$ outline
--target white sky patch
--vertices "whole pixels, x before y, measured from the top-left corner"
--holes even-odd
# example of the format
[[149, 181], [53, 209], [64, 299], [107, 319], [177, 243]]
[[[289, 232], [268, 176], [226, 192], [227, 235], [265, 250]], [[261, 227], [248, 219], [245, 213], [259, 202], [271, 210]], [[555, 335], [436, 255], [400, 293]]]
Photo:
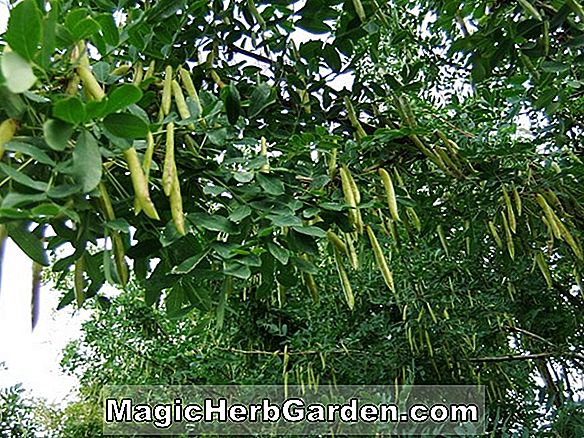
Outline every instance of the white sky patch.
[[30, 260], [18, 247], [8, 240], [4, 257], [0, 297], [0, 362], [6, 362], [8, 369], [0, 372], [0, 387], [8, 387], [20, 382], [36, 396], [44, 397], [51, 402], [63, 403], [77, 384], [77, 379], [63, 374], [59, 366], [62, 350], [68, 342], [79, 337], [81, 333], [81, 323], [88, 315], [88, 311], [72, 312], [72, 308], [56, 311], [61, 293], [51, 289], [50, 285], [43, 285], [40, 294], [40, 310], [39, 321], [33, 333], [31, 329], [31, 287], [32, 281], [31, 268], [32, 264]]

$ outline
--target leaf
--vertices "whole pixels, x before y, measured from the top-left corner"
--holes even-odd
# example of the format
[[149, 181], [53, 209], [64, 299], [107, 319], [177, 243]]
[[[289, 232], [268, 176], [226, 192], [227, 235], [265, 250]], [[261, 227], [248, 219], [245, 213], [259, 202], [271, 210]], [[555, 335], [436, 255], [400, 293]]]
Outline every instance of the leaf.
[[36, 77], [29, 62], [17, 53], [13, 52], [4, 53], [1, 58], [1, 65], [2, 73], [5, 79], [7, 88], [14, 93], [18, 94], [27, 91], [33, 86], [36, 81]]
[[250, 215], [252, 211], [250, 207], [247, 205], [240, 205], [234, 209], [229, 216], [229, 219], [233, 221], [234, 222], [239, 222]]
[[277, 196], [283, 195], [285, 191], [284, 188], [284, 184], [278, 179], [274, 177], [269, 177], [258, 173], [256, 175], [256, 179], [265, 192], [272, 195]]
[[238, 91], [236, 87], [232, 82], [227, 87], [223, 88], [222, 92], [222, 96], [225, 106], [228, 120], [231, 125], [235, 125], [239, 117], [241, 108], [240, 101], [240, 96]]
[[58, 151], [64, 151], [67, 147], [70, 138], [73, 133], [73, 126], [60, 120], [50, 119], [43, 124], [43, 131], [45, 138], [45, 140], [51, 149]]
[[257, 116], [262, 110], [271, 104], [275, 102], [275, 97], [271, 87], [266, 83], [261, 83], [256, 87], [252, 93], [250, 100], [248, 111], [248, 117], [253, 118]]
[[53, 108], [53, 116], [66, 122], [76, 125], [84, 122], [86, 117], [85, 107], [79, 98], [75, 97], [70, 97], [56, 102]]
[[542, 70], [547, 72], [556, 73], [563, 72], [570, 69], [570, 65], [569, 64], [553, 61], [544, 61], [541, 66]]
[[224, 274], [229, 275], [246, 280], [251, 276], [251, 272], [250, 268], [246, 265], [241, 264], [235, 261], [226, 261], [224, 264], [224, 268], [223, 270]]
[[101, 180], [102, 174], [102, 159], [96, 139], [92, 134], [87, 131], [83, 131], [78, 137], [75, 148], [73, 152], [73, 168], [77, 181], [81, 184], [83, 192], [86, 193], [95, 189]]
[[4, 35], [5, 40], [15, 52], [27, 60], [32, 60], [38, 47], [41, 37], [41, 15], [35, 0], [24, 0], [16, 5], [11, 11], [7, 29]]
[[109, 132], [118, 137], [130, 139], [145, 138], [149, 131], [149, 125], [141, 118], [132, 114], [126, 113], [109, 114], [104, 120], [104, 125]]
[[281, 246], [277, 244], [272, 242], [268, 242], [268, 249], [271, 254], [283, 265], [287, 264], [289, 260], [289, 251]]
[[205, 258], [209, 251], [204, 251], [196, 255], [188, 258], [172, 269], [172, 274], [188, 274]]
[[49, 261], [42, 242], [39, 238], [28, 230], [24, 224], [13, 224], [8, 224], [8, 234], [20, 249], [32, 260], [44, 266], [49, 266]]
[[294, 230], [300, 233], [312, 236], [319, 237], [324, 237], [326, 236], [326, 232], [322, 229], [318, 227], [314, 226], [306, 226], [302, 227], [293, 227]]
[[142, 97], [142, 92], [140, 88], [132, 84], [123, 84], [112, 91], [108, 94], [107, 109], [107, 114], [116, 112], [127, 107], [132, 104], [137, 103]]
[[48, 188], [48, 184], [42, 181], [38, 181], [33, 179], [24, 173], [19, 171], [4, 163], [0, 163], [0, 170], [4, 173], [14, 181], [20, 184], [38, 191], [46, 191]]
[[188, 220], [195, 226], [198, 226], [211, 231], [224, 232], [228, 234], [238, 234], [239, 232], [236, 226], [226, 218], [222, 216], [218, 215], [210, 215], [203, 213], [192, 213], [187, 216]]
[[325, 61], [332, 70], [336, 72], [340, 71], [342, 67], [340, 56], [334, 46], [330, 44], [325, 44], [324, 48], [322, 52], [322, 55]]
[[51, 166], [55, 166], [56, 164], [44, 151], [37, 147], [26, 143], [16, 142], [10, 142], [4, 146], [7, 151], [19, 152], [34, 158], [37, 162]]
[[112, 46], [116, 46], [119, 41], [119, 32], [114, 19], [113, 15], [108, 13], [104, 13], [99, 15], [94, 18], [99, 24], [101, 28], [101, 33], [106, 43]]
[[282, 227], [302, 227], [303, 223], [301, 219], [297, 217], [290, 214], [279, 214], [277, 215], [269, 215], [268, 217], [272, 222], [275, 226]]

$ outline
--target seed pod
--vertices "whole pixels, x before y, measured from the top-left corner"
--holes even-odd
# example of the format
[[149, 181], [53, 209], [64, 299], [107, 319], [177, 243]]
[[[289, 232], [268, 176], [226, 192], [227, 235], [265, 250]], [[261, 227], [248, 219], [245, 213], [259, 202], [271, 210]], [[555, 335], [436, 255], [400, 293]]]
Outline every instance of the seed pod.
[[436, 228], [441, 244], [448, 258], [449, 254], [446, 238], [445, 235], [443, 228], [441, 224], [438, 224]]
[[[262, 136], [261, 138], [260, 145], [260, 156], [266, 157], [266, 161], [268, 160], [267, 149], [267, 142], [266, 138]], [[260, 168], [260, 172], [268, 173], [270, 170], [269, 162], [265, 164], [263, 164]]]
[[91, 70], [89, 65], [89, 61], [86, 54], [83, 54], [79, 61], [79, 65], [76, 67], [76, 71], [79, 76], [84, 87], [88, 94], [96, 100], [101, 101], [105, 97], [105, 93], [93, 74]]
[[149, 173], [151, 166], [153, 155], [155, 144], [153, 134], [149, 131], [147, 134], [147, 145], [143, 160], [142, 166], [144, 171], [146, 182], [149, 178]]
[[366, 22], [367, 17], [366, 16], [363, 6], [360, 0], [353, 0], [353, 5], [357, 14], [357, 15], [362, 23]]
[[172, 72], [173, 72], [172, 68], [169, 64], [165, 70], [165, 75], [163, 85], [161, 105], [161, 109], [164, 116], [169, 115], [171, 107], [172, 87]]
[[125, 259], [125, 251], [122, 238], [119, 232], [115, 231], [111, 233], [112, 246], [117, 273], [122, 286], [126, 286], [128, 279], [128, 266]]
[[335, 261], [337, 270], [340, 280], [342, 289], [348, 306], [350, 310], [353, 310], [355, 303], [351, 285], [348, 278], [347, 274], [344, 268], [340, 259], [339, 253], [335, 251]]
[[314, 279], [313, 275], [305, 272], [303, 275], [304, 281], [314, 302], [317, 303], [319, 302], [319, 293], [318, 288]]
[[506, 240], [508, 252], [512, 260], [513, 259], [514, 259], [515, 252], [513, 239], [512, 236], [510, 227], [508, 223], [507, 218], [504, 212], [502, 211], [501, 210], [501, 214], [506, 237]]
[[131, 69], [131, 65], [127, 64], [123, 65], [122, 65], [114, 69], [111, 73], [111, 75], [116, 76], [123, 76], [127, 74], [130, 70]]
[[150, 63], [148, 68], [144, 76], [144, 80], [150, 79], [150, 78], [154, 76], [155, 70], [155, 60], [152, 60]]
[[359, 227], [358, 221], [356, 199], [355, 201], [353, 190], [352, 190], [348, 174], [344, 168], [341, 168], [340, 171], [342, 187], [343, 192], [344, 196], [345, 202], [349, 207], [349, 222], [354, 226]]
[[328, 162], [328, 174], [329, 178], [333, 179], [335, 177], [337, 170], [337, 148], [332, 148], [330, 156]]
[[434, 324], [438, 324], [438, 321], [434, 312], [431, 306], [428, 302], [425, 302], [426, 306], [430, 314], [431, 318], [434, 323]]
[[367, 136], [367, 135], [358, 119], [351, 101], [349, 97], [345, 95], [344, 101], [347, 111], [349, 119], [354, 129], [356, 129], [356, 136], [357, 140], [361, 140], [363, 138]]
[[210, 70], [210, 75], [213, 80], [218, 86], [221, 90], [222, 89], [226, 87], [226, 84], [222, 81], [220, 77], [214, 69]]
[[326, 232], [329, 242], [331, 242], [336, 249], [342, 253], [348, 253], [347, 250], [347, 246], [337, 234], [331, 230], [329, 230]]
[[159, 216], [153, 203], [150, 198], [148, 184], [135, 149], [132, 147], [124, 150], [124, 156], [128, 166], [135, 195], [138, 207], [145, 212], [147, 216], [155, 220], [159, 220]]
[[405, 119], [406, 125], [409, 127], [413, 128], [417, 127], [417, 123], [409, 102], [405, 96], [401, 95], [397, 97], [397, 101], [399, 109]]
[[560, 233], [565, 242], [568, 244], [578, 259], [582, 260], [583, 256], [582, 251], [578, 243], [568, 229], [564, 223], [554, 213], [554, 217], [556, 224], [560, 231]]
[[534, 18], [539, 21], [542, 21], [543, 19], [539, 12], [537, 10], [529, 1], [530, 0], [518, 0], [518, 2], [527, 14], [533, 18]]
[[179, 114], [183, 120], [188, 119], [191, 117], [190, 111], [186, 103], [182, 90], [180, 86], [176, 80], [172, 80], [171, 87], [172, 87], [172, 91]]
[[395, 287], [393, 277], [381, 248], [373, 231], [369, 225], [366, 228], [372, 247], [377, 264], [386, 284], [391, 291], [395, 293]]
[[351, 265], [354, 270], [359, 270], [360, 266], [358, 256], [355, 247], [353, 239], [351, 236], [351, 233], [344, 233], [347, 243], [347, 254], [348, 254]]
[[166, 146], [162, 180], [164, 192], [168, 197], [172, 189], [172, 185], [174, 180], [174, 175], [176, 171], [176, 167], [174, 153], [174, 123], [170, 121], [167, 125], [166, 136]]
[[435, 146], [434, 150], [437, 156], [446, 168], [450, 169], [454, 176], [458, 178], [464, 178], [465, 176], [463, 173], [454, 162], [443, 148], [439, 146]]
[[82, 256], [76, 260], [74, 267], [74, 291], [77, 305], [80, 309], [85, 299], [85, 294], [84, 290], [85, 286], [84, 273], [85, 269], [84, 256]]
[[541, 194], [536, 194], [536, 200], [541, 207], [556, 238], [562, 239], [562, 235], [556, 221], [555, 214], [545, 199]]
[[259, 25], [262, 29], [265, 28], [265, 22], [262, 16], [257, 9], [257, 8], [254, 1], [252, 0], [247, 0], [247, 3], [248, 9], [250, 13], [255, 19]]
[[398, 210], [396, 197], [393, 184], [390, 175], [382, 167], [378, 171], [383, 183], [386, 193], [387, 200], [390, 213], [394, 221], [399, 222], [400, 220]]
[[580, 19], [580, 22], [584, 21], [584, 9], [580, 3], [576, 0], [566, 0], [566, 5], [576, 13]]
[[31, 300], [31, 321], [32, 329], [34, 329], [37, 323], [39, 318], [40, 306], [40, 295], [42, 276], [42, 269], [43, 267], [40, 263], [34, 262], [32, 264], [32, 277]]
[[488, 226], [492, 236], [496, 243], [499, 248], [502, 249], [503, 245], [503, 243], [498, 233], [495, 225], [492, 221], [488, 221]]
[[515, 186], [513, 186], [513, 192], [515, 207], [517, 211], [518, 216], [520, 217], [522, 213], [522, 203], [521, 198]]
[[180, 188], [180, 184], [176, 170], [175, 171], [175, 177], [172, 186], [170, 194], [170, 203], [173, 222], [177, 230], [180, 235], [185, 235], [184, 218], [182, 199]]
[[510, 198], [504, 186], [502, 188], [504, 201], [506, 205], [508, 222], [510, 229], [513, 233], [516, 233], [516, 221], [515, 216], [511, 202]]
[[361, 201], [361, 196], [355, 181], [350, 171], [346, 165], [342, 165], [345, 170], [348, 177], [350, 186], [353, 193], [354, 198], [357, 205], [359, 205]]
[[73, 96], [77, 94], [79, 85], [81, 81], [79, 75], [75, 73], [73, 75], [68, 82], [65, 90], [65, 94], [69, 96]]
[[419, 218], [416, 212], [413, 207], [406, 207], [406, 213], [411, 222], [415, 225], [414, 226], [418, 232], [421, 232], [421, 223]]
[[550, 290], [553, 286], [553, 284], [551, 274], [547, 263], [542, 252], [538, 251], [535, 256], [535, 260], [545, 280], [547, 285]]
[[16, 132], [18, 125], [17, 120], [11, 118], [3, 121], [0, 125], [0, 159], [2, 159], [5, 149], [5, 145], [12, 140]]
[[144, 74], [143, 66], [141, 62], [136, 62], [134, 66], [134, 70], [133, 83], [137, 85], [140, 85], [142, 81]]

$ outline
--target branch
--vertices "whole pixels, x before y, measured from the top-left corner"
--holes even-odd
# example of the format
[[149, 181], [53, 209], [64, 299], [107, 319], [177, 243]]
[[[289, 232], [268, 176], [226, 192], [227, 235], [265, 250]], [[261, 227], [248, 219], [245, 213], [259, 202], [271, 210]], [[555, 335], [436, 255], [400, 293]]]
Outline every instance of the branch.
[[271, 65], [275, 64], [276, 62], [264, 56], [247, 50], [239, 47], [233, 44], [228, 44], [228, 46], [227, 47], [233, 51], [249, 57], [261, 62]]
[[576, 353], [567, 352], [563, 353], [559, 352], [543, 352], [539, 353], [520, 355], [489, 356], [485, 357], [473, 358], [469, 358], [469, 361], [482, 363], [493, 362], [518, 361], [516, 360], [529, 360], [547, 358], [556, 356], [573, 357], [584, 361], [584, 356]]

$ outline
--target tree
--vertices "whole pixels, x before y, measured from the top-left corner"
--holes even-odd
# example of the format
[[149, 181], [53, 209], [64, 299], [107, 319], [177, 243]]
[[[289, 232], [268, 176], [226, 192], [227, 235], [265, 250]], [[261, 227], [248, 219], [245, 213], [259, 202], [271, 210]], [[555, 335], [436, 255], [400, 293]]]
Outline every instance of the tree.
[[[269, 351], [309, 347], [327, 353], [346, 347], [387, 358], [387, 349], [397, 351], [388, 368], [375, 369], [367, 378], [406, 383], [484, 383], [493, 409], [493, 429], [536, 428], [539, 416], [533, 409], [536, 373], [546, 383], [542, 392], [554, 416], [574, 397], [573, 376], [582, 371], [582, 193], [580, 68], [583, 10], [576, 0], [545, 2], [396, 2], [390, 5], [375, 1], [239, 2], [52, 2], [50, 10], [43, 2], [25, 0], [12, 9], [2, 56], [2, 142], [4, 149], [1, 215], [6, 233], [34, 260], [36, 292], [42, 266], [49, 266], [64, 280], [71, 276], [74, 288], [64, 295], [61, 306], [94, 298], [106, 307], [109, 300], [100, 290], [106, 282], [124, 287], [132, 277], [143, 287], [145, 304], [164, 308], [169, 317], [213, 314], [218, 328], [227, 331], [232, 314], [240, 315], [242, 334], [260, 331], [257, 321], [265, 320], [273, 339], [261, 341]], [[353, 76], [352, 88], [337, 91], [330, 80], [347, 71]], [[282, 312], [300, 326], [298, 338], [283, 330]], [[351, 357], [343, 368], [345, 382], [359, 381]], [[334, 333], [325, 344], [315, 343], [322, 333]], [[298, 41], [298, 30], [308, 31], [308, 41]]]

